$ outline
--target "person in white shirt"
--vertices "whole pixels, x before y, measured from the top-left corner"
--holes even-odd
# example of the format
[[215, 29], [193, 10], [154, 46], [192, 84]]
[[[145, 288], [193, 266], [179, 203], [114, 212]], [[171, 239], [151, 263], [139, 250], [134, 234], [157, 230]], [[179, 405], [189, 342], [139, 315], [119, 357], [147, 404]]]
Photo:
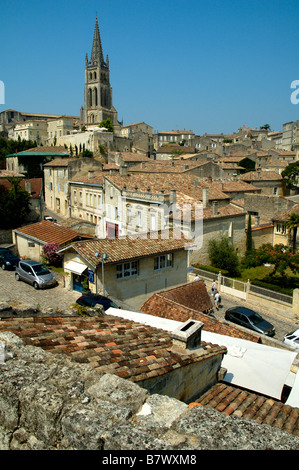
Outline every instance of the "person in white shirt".
[[213, 280], [212, 285], [212, 294], [214, 297], [216, 290], [216, 282], [217, 281]]
[[219, 306], [221, 299], [219, 292], [216, 290], [215, 297], [214, 296], [215, 301], [215, 304], [216, 310], [219, 310]]

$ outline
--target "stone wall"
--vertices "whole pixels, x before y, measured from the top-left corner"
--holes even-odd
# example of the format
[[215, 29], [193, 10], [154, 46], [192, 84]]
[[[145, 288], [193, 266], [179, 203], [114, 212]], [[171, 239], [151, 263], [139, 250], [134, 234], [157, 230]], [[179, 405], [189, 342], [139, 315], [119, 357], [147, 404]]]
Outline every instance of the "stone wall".
[[75, 363], [62, 354], [47, 353], [40, 348], [24, 345], [20, 338], [8, 332], [0, 333], [0, 371], [0, 450], [132, 450], [132, 457], [137, 450], [153, 451], [158, 450], [188, 450], [188, 454], [199, 460], [196, 450], [236, 450], [240, 449], [261, 450], [294, 450], [299, 448], [299, 438], [267, 425], [261, 425], [252, 420], [247, 420], [237, 417], [230, 417], [212, 409], [201, 406], [192, 407], [178, 400], [157, 394], [150, 395], [148, 391], [129, 381], [110, 374], [99, 375], [90, 365]]

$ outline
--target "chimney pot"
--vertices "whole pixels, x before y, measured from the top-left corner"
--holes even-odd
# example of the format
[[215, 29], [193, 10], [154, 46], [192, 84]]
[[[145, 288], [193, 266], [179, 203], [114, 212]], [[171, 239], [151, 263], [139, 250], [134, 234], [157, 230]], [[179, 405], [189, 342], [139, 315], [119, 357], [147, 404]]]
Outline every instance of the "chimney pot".
[[174, 330], [171, 334], [173, 341], [173, 345], [181, 349], [188, 350], [195, 349], [201, 347], [201, 332], [205, 323], [191, 319], [188, 319], [182, 326]]

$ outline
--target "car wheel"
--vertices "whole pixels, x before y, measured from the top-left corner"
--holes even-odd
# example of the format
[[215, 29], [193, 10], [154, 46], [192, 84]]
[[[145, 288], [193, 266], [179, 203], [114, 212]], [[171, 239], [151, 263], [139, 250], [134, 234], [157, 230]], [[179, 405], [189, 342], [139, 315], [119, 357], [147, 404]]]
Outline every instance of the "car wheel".
[[15, 277], [16, 281], [20, 281], [20, 277], [18, 273], [15, 273]]
[[36, 282], [34, 282], [33, 285], [33, 287], [37, 290], [39, 287], [38, 283]]
[[6, 268], [5, 264], [3, 262], [2, 266], [2, 270], [5, 270]]

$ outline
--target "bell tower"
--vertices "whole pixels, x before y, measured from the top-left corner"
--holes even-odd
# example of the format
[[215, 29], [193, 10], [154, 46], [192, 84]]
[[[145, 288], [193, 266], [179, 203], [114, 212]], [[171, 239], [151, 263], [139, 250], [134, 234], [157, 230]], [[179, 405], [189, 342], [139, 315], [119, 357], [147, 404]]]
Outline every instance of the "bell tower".
[[85, 125], [97, 125], [103, 120], [110, 118], [114, 126], [115, 130], [119, 129], [120, 125], [117, 118], [117, 112], [113, 106], [112, 101], [112, 88], [110, 85], [110, 75], [108, 54], [105, 61], [104, 59], [98, 22], [98, 18], [96, 17], [92, 49], [90, 60], [88, 59], [88, 55], [86, 52], [85, 65], [85, 82], [84, 99], [83, 120]]

